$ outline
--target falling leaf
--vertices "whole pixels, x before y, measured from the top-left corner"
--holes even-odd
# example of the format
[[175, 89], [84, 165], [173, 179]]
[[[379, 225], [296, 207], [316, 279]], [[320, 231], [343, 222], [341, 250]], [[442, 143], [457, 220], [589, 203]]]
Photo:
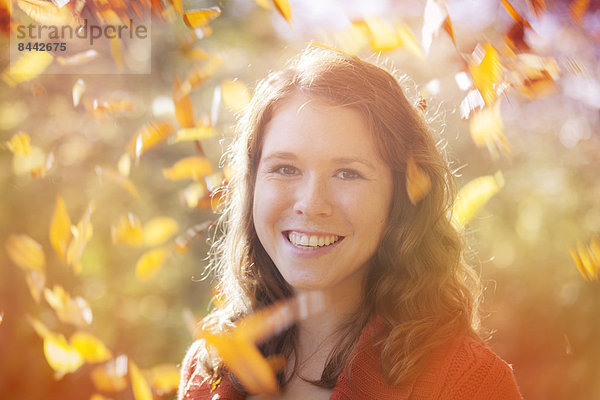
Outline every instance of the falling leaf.
[[75, 273], [80, 274], [82, 267], [81, 262], [81, 258], [86, 245], [91, 238], [93, 233], [93, 227], [91, 221], [91, 215], [96, 208], [92, 199], [88, 204], [88, 205], [84, 214], [76, 226], [71, 227], [73, 237], [67, 249], [66, 258], [68, 264], [72, 266]]
[[159, 365], [152, 368], [149, 372], [150, 378], [150, 385], [160, 394], [166, 394], [174, 392], [178, 389], [180, 378], [180, 372], [176, 365]]
[[29, 135], [24, 132], [19, 132], [14, 134], [9, 141], [5, 142], [7, 147], [12, 153], [25, 156], [31, 154], [30, 139]]
[[143, 241], [146, 246], [156, 246], [162, 244], [177, 232], [179, 228], [178, 223], [174, 219], [167, 217], [156, 217], [147, 222], [144, 226], [143, 231]]
[[173, 100], [175, 108], [175, 115], [179, 124], [181, 128], [185, 129], [188, 128], [192, 128], [195, 126], [194, 113], [192, 103], [189, 94], [181, 94], [181, 83], [179, 78], [175, 77], [173, 91]]
[[241, 110], [251, 101], [251, 96], [249, 91], [244, 83], [236, 79], [233, 80], [230, 79], [222, 81], [221, 88], [222, 97], [224, 104], [233, 111], [236, 112]]
[[559, 78], [560, 69], [554, 58], [548, 57], [542, 57], [531, 54], [520, 54], [518, 57], [518, 69], [516, 72], [515, 84], [520, 94], [526, 98], [531, 100], [543, 97], [556, 91], [557, 86], [555, 81]]
[[36, 333], [39, 337], [43, 339], [49, 336], [52, 336], [53, 334], [42, 322], [35, 318], [28, 315], [25, 315], [25, 316], [27, 320], [33, 328]]
[[146, 380], [135, 363], [130, 360], [129, 363], [129, 372], [131, 380], [131, 386], [134, 394], [135, 400], [152, 400], [153, 398], [151, 389]]
[[108, 349], [98, 338], [88, 333], [78, 331], [71, 336], [70, 341], [71, 344], [80, 354], [86, 363], [97, 363], [107, 361], [112, 358], [111, 352]]
[[180, 254], [184, 254], [189, 249], [190, 243], [200, 235], [206, 233], [213, 225], [215, 221], [206, 221], [205, 223], [199, 224], [187, 229], [185, 233], [178, 236], [175, 240], [175, 248]]
[[470, 130], [471, 136], [475, 144], [480, 147], [487, 147], [491, 154], [496, 158], [498, 149], [503, 153], [509, 155], [511, 151], [503, 131], [503, 122], [501, 114], [500, 100], [493, 105], [485, 108], [480, 111], [476, 111], [470, 119]]
[[119, 71], [123, 70], [124, 65], [123, 60], [124, 56], [123, 43], [119, 37], [113, 37], [109, 39], [109, 41], [111, 54], [116, 66]]
[[217, 18], [221, 13], [221, 9], [218, 7], [209, 7], [211, 8], [202, 9], [194, 11], [186, 12], [183, 17], [185, 24], [189, 27], [193, 29], [201, 27], [208, 24], [213, 20]]
[[462, 119], [469, 119], [470, 113], [478, 109], [480, 110], [485, 107], [485, 102], [479, 91], [476, 89], [470, 90], [462, 101], [460, 105], [460, 114]]
[[517, 22], [523, 24], [524, 27], [531, 28], [531, 26], [528, 21], [523, 18], [510, 3], [508, 0], [501, 0], [501, 3], [504, 8], [513, 19]]
[[74, 85], [72, 90], [73, 104], [76, 108], [77, 107], [86, 88], [85, 85], [84, 81], [82, 79], [78, 79]]
[[59, 257], [63, 260], [66, 260], [66, 255], [69, 243], [71, 239], [71, 221], [69, 216], [62, 196], [57, 195], [56, 200], [56, 205], [51, 222], [49, 235], [51, 243]]
[[138, 160], [142, 154], [156, 147], [165, 141], [169, 135], [173, 133], [174, 129], [173, 125], [167, 122], [153, 122], [145, 125], [135, 134], [129, 142], [127, 148], [131, 157]]
[[137, 279], [142, 282], [146, 281], [160, 271], [167, 257], [170, 253], [170, 249], [166, 247], [162, 247], [146, 251], [138, 260], [136, 266], [136, 271], [135, 271]]
[[143, 232], [142, 225], [138, 217], [130, 213], [120, 218], [116, 226], [111, 226], [111, 235], [113, 243], [123, 243], [131, 246], [138, 247], [143, 244]]
[[532, 13], [538, 16], [542, 15], [546, 10], [546, 5], [545, 0], [529, 0], [527, 3]]
[[51, 151], [42, 163], [32, 165], [29, 171], [31, 178], [41, 178], [45, 177], [48, 171], [50, 170], [54, 163], [54, 155]]
[[190, 128], [178, 130], [175, 135], [174, 144], [182, 141], [192, 141], [205, 139], [213, 137], [216, 135], [216, 131], [212, 126], [208, 125], [198, 125], [198, 126]]
[[49, 305], [56, 313], [59, 319], [63, 322], [72, 324], [81, 327], [91, 324], [93, 318], [90, 306], [83, 298], [78, 296], [73, 299], [60, 285], [54, 285], [53, 290], [46, 288], [44, 291], [44, 296]]
[[11, 234], [8, 238], [5, 244], [5, 247], [7, 254], [12, 261], [20, 267], [26, 270], [33, 270], [43, 272], [45, 268], [45, 256], [41, 245], [29, 236], [25, 234], [18, 234], [20, 235]]
[[283, 17], [287, 22], [291, 24], [292, 14], [292, 12], [290, 4], [288, 0], [273, 0], [274, 5], [277, 10]]
[[129, 154], [130, 153], [124, 153], [119, 159], [117, 167], [120, 174], [124, 177], [128, 177], [130, 173], [131, 163], [131, 158]]
[[483, 47], [482, 51], [484, 55], [480, 63], [472, 63], [469, 65], [469, 69], [474, 82], [485, 102], [488, 106], [493, 104], [497, 96], [496, 91], [502, 75], [502, 67], [500, 63], [498, 53], [494, 47], [489, 42]]
[[90, 49], [85, 51], [74, 54], [68, 57], [64, 57], [60, 56], [57, 57], [57, 62], [62, 66], [79, 66], [87, 63], [99, 57], [100, 53], [93, 49]]
[[185, 203], [189, 208], [194, 208], [198, 207], [199, 201], [206, 197], [210, 194], [208, 190], [204, 184], [200, 183], [192, 183], [185, 188], [182, 193], [182, 196]]
[[573, 19], [580, 25], [583, 23], [583, 19], [588, 9], [590, 2], [589, 0], [573, 0], [570, 5], [570, 14]]
[[91, 377], [95, 387], [98, 390], [106, 392], [118, 392], [124, 390], [129, 385], [126, 379], [126, 375], [128, 370], [128, 361], [126, 356], [122, 355], [103, 365], [95, 367], [91, 372]]
[[28, 270], [25, 277], [30, 293], [36, 302], [38, 304], [41, 298], [41, 295], [45, 287], [46, 279], [45, 272], [41, 271], [33, 270]]
[[133, 110], [133, 105], [131, 101], [127, 99], [114, 100], [110, 101], [99, 101], [95, 99], [91, 102], [86, 104], [86, 109], [94, 115], [95, 117], [100, 118], [104, 117], [107, 114], [113, 114], [121, 112], [129, 111]]
[[183, 9], [182, 0], [172, 0], [172, 3], [174, 7], [178, 14], [183, 14]]
[[394, 28], [390, 23], [379, 18], [370, 18], [363, 21], [354, 21], [353, 25], [365, 31], [370, 39], [369, 43], [372, 51], [375, 52], [385, 52], [393, 50], [401, 46], [401, 42]]
[[256, 4], [265, 9], [269, 10], [272, 8], [272, 4], [271, 1], [267, 0], [255, 0]]
[[589, 246], [585, 246], [578, 242], [576, 250], [569, 248], [570, 253], [579, 271], [585, 280], [590, 281], [597, 280], [600, 272], [600, 243], [595, 235], [591, 240]]
[[474, 179], [462, 187], [459, 192], [453, 208], [453, 222], [458, 229], [462, 228], [475, 214], [493, 195], [497, 193], [504, 184], [504, 179], [502, 174], [499, 170], [495, 175], [482, 176]]
[[407, 160], [406, 183], [406, 188], [409, 199], [414, 206], [425, 197], [429, 192], [431, 188], [431, 182], [430, 178], [425, 171], [422, 170], [416, 163], [412, 154]]
[[74, 347], [68, 343], [63, 335], [52, 334], [45, 337], [44, 340], [44, 353], [47, 361], [50, 366], [56, 373], [56, 377], [59, 378], [67, 374], [75, 371], [84, 364], [83, 357]]
[[173, 180], [192, 179], [197, 180], [205, 176], [212, 174], [212, 167], [210, 161], [204, 157], [187, 157], [176, 162], [171, 168], [163, 169], [163, 175], [168, 179]]
[[5, 69], [2, 73], [2, 78], [9, 86], [14, 87], [20, 83], [32, 80], [41, 74], [53, 61], [53, 56], [47, 52], [27, 52], [8, 66]]
[[52, 25], [56, 26], [67, 25], [71, 25], [75, 26], [81, 22], [72, 12], [68, 7], [59, 8], [50, 2], [42, 0], [17, 0], [18, 6], [30, 17], [37, 22], [43, 25]]
[[223, 63], [224, 59], [221, 57], [213, 56], [200, 68], [196, 67], [190, 72], [179, 88], [178, 93], [174, 93], [174, 97], [180, 97], [190, 93], [192, 89], [202, 85], [208, 78], [214, 74]]
[[424, 12], [424, 18], [422, 32], [422, 43], [425, 53], [428, 54], [433, 40], [433, 37], [436, 36], [440, 28], [448, 17], [448, 12], [445, 3], [439, 0], [427, 0]]
[[131, 180], [115, 171], [107, 168], [103, 168], [99, 166], [95, 166], [95, 172], [100, 178], [104, 176], [125, 190], [130, 194], [136, 199], [140, 198], [139, 192]]
[[522, 22], [515, 22], [508, 31], [505, 37], [505, 41], [511, 50], [515, 53], [525, 52], [530, 50], [530, 47], [525, 40], [525, 27]]

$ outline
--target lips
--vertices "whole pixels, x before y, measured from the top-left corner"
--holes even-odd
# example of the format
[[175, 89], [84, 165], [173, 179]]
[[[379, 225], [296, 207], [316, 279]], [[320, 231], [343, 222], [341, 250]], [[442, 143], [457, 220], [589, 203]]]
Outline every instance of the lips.
[[315, 249], [324, 247], [332, 245], [342, 240], [345, 237], [341, 236], [332, 234], [311, 234], [302, 232], [292, 231], [287, 231], [283, 234], [288, 240], [291, 244], [298, 248], [305, 249]]

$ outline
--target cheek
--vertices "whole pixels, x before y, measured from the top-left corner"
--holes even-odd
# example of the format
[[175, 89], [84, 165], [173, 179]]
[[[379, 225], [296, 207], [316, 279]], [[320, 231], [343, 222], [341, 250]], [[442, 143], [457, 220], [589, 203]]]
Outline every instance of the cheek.
[[285, 199], [289, 198], [279, 186], [257, 178], [253, 200], [253, 212], [256, 230], [264, 229], [264, 225], [274, 224], [279, 218], [286, 207], [286, 203]]

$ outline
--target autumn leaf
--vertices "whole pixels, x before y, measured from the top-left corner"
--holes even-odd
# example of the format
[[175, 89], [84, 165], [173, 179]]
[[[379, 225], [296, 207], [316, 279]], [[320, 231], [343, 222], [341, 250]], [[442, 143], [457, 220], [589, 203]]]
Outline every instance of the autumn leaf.
[[546, 8], [545, 0], [529, 0], [527, 3], [532, 13], [538, 16], [542, 15], [546, 10], [547, 6]]
[[600, 243], [595, 235], [591, 240], [589, 246], [585, 246], [578, 242], [576, 250], [569, 248], [570, 253], [580, 273], [586, 281], [597, 281], [600, 271]]
[[103, 168], [99, 166], [96, 166], [95, 169], [96, 174], [101, 178], [104, 177], [116, 184], [123, 189], [127, 191], [130, 195], [136, 199], [140, 199], [140, 195], [136, 187], [131, 180], [124, 176], [112, 170], [107, 168]]
[[71, 345], [67, 341], [63, 334], [53, 334], [45, 337], [43, 345], [44, 349], [44, 354], [49, 365], [55, 372], [57, 379], [67, 374], [75, 371], [84, 364], [84, 360], [80, 353]]
[[128, 177], [130, 172], [131, 164], [131, 158], [129, 154], [130, 153], [124, 153], [119, 159], [117, 166], [118, 172], [124, 177]]
[[171, 0], [171, 2], [173, 5], [178, 14], [183, 14], [183, 9], [182, 0]]
[[50, 2], [42, 0], [17, 0], [18, 5], [26, 14], [37, 22], [44, 25], [53, 25], [57, 26], [66, 25], [76, 25], [82, 22], [71, 12], [70, 8], [66, 7], [59, 8]]
[[570, 5], [570, 14], [573, 19], [580, 25], [583, 23], [583, 19], [588, 9], [590, 2], [589, 0], [573, 0]]
[[102, 365], [95, 367], [91, 372], [91, 377], [95, 387], [98, 390], [106, 392], [118, 392], [127, 388], [128, 384], [126, 377], [128, 369], [128, 361], [126, 356], [122, 355]]
[[111, 235], [113, 243], [123, 243], [131, 246], [138, 247], [143, 244], [143, 232], [142, 225], [138, 217], [130, 213], [125, 216], [121, 217], [116, 225], [111, 226]]
[[290, 24], [291, 24], [292, 16], [292, 12], [290, 4], [288, 0], [273, 0], [275, 7], [282, 17]]
[[177, 232], [179, 228], [178, 223], [174, 219], [167, 217], [156, 217], [146, 223], [143, 229], [143, 243], [147, 246], [156, 246], [162, 244]]
[[175, 115], [178, 122], [181, 128], [193, 128], [195, 125], [194, 115], [192, 103], [189, 94], [182, 94], [181, 87], [181, 82], [178, 77], [175, 77], [173, 91], [173, 100], [175, 108]]
[[216, 130], [212, 126], [208, 125], [198, 125], [198, 126], [190, 128], [178, 130], [175, 135], [174, 144], [182, 141], [192, 141], [205, 139], [213, 137], [216, 135]]
[[56, 200], [56, 205], [51, 222], [49, 235], [51, 243], [59, 257], [65, 261], [69, 243], [71, 239], [71, 221], [67, 211], [65, 203], [61, 195], [57, 195]]
[[2, 73], [2, 78], [9, 86], [14, 87], [19, 84], [33, 79], [40, 75], [53, 62], [53, 56], [47, 52], [27, 52], [9, 65], [5, 69]]
[[128, 144], [127, 148], [131, 157], [138, 160], [142, 154], [156, 147], [165, 141], [169, 135], [173, 133], [174, 129], [173, 125], [167, 122], [153, 122], [145, 125], [132, 137]]
[[268, 0], [255, 0], [256, 4], [257, 4], [261, 7], [267, 10], [270, 10], [272, 7], [272, 2]]
[[129, 371], [131, 382], [131, 386], [134, 394], [135, 400], [152, 400], [153, 398], [151, 389], [146, 380], [135, 363], [130, 360], [129, 363]]
[[221, 9], [218, 7], [209, 7], [211, 8], [202, 9], [188, 12], [184, 13], [183, 19], [185, 23], [188, 27], [193, 29], [201, 27], [208, 24], [213, 20], [217, 18], [221, 13]]
[[149, 379], [151, 387], [155, 389], [160, 394], [166, 394], [174, 392], [178, 389], [180, 378], [180, 372], [176, 365], [165, 364], [153, 367], [149, 372]]
[[503, 131], [503, 122], [501, 112], [500, 101], [497, 101], [494, 105], [486, 107], [480, 111], [476, 111], [470, 120], [470, 130], [471, 136], [475, 144], [480, 147], [487, 147], [491, 154], [496, 158], [498, 149], [503, 153], [509, 155], [511, 151]]
[[25, 277], [30, 293], [36, 302], [38, 304], [41, 298], [41, 295], [45, 287], [46, 280], [46, 276], [44, 271], [28, 270]]
[[412, 154], [407, 160], [406, 183], [406, 188], [409, 199], [412, 204], [415, 205], [427, 195], [431, 188], [431, 182], [430, 178], [416, 163]]
[[82, 79], [78, 79], [74, 85], [72, 89], [72, 92], [73, 104], [76, 108], [77, 107], [86, 88], [84, 81]]
[[501, 0], [501, 3], [504, 8], [513, 19], [517, 22], [523, 24], [524, 27], [531, 28], [531, 26], [528, 21], [523, 18], [513, 6], [512, 6], [508, 0]]
[[120, 38], [116, 37], [109, 38], [110, 51], [115, 65], [119, 71], [123, 70], [124, 64], [124, 55], [123, 44]]
[[229, 79], [222, 82], [221, 87], [222, 98], [225, 105], [230, 109], [235, 112], [241, 111], [251, 100], [250, 92], [244, 83], [237, 79]]
[[484, 54], [480, 63], [475, 62], [469, 63], [469, 69], [474, 82], [485, 102], [488, 106], [493, 104], [497, 96], [496, 91], [502, 75], [502, 67], [500, 63], [498, 53], [494, 47], [489, 43], [486, 43], [481, 50]]
[[105, 346], [103, 342], [91, 334], [84, 332], [78, 331], [71, 336], [70, 341], [71, 344], [80, 354], [86, 363], [97, 363], [106, 361], [112, 358], [110, 350]]
[[90, 103], [86, 103], [86, 109], [94, 115], [95, 117], [100, 118], [104, 117], [107, 114], [113, 114], [126, 111], [133, 111], [133, 105], [131, 101], [127, 99], [114, 100], [110, 101], [100, 101], [95, 99]]
[[176, 162], [171, 168], [163, 169], [163, 174], [167, 179], [174, 180], [192, 179], [197, 180], [205, 176], [212, 174], [212, 167], [210, 161], [204, 157], [187, 157]]
[[492, 196], [497, 193], [504, 184], [504, 178], [500, 171], [493, 175], [483, 176], [472, 180], [463, 186], [460, 190], [453, 207], [453, 214], [452, 218], [453, 222], [457, 228], [461, 229]]
[[468, 119], [473, 111], [483, 109], [485, 106], [485, 102], [479, 91], [476, 89], [472, 89], [474, 90], [469, 91], [465, 97], [461, 102], [460, 107], [460, 114], [462, 119]]
[[78, 296], [73, 299], [60, 285], [54, 285], [53, 290], [46, 288], [44, 291], [44, 296], [49, 305], [56, 313], [59, 319], [63, 322], [72, 324], [81, 327], [91, 324], [92, 320], [92, 312], [90, 306], [83, 298]]
[[370, 47], [373, 52], [387, 52], [395, 49], [401, 46], [401, 42], [396, 33], [395, 29], [390, 23], [379, 18], [370, 18], [365, 20], [353, 21], [354, 26], [364, 30], [364, 32], [368, 35]]
[[13, 262], [23, 269], [44, 272], [45, 266], [45, 256], [41, 245], [29, 236], [25, 234], [11, 234], [8, 238], [5, 244], [5, 248], [8, 256]]
[[555, 59], [550, 57], [542, 57], [531, 54], [520, 54], [517, 58], [518, 62], [515, 80], [514, 84], [521, 95], [530, 100], [536, 99], [550, 94], [556, 91], [557, 86], [555, 81], [559, 78], [560, 69]]
[[182, 234], [178, 236], [175, 240], [175, 248], [180, 254], [184, 254], [189, 249], [190, 243], [200, 235], [206, 233], [213, 225], [215, 221], [207, 221], [205, 222], [194, 226], [188, 229]]
[[201, 67], [194, 67], [182, 83], [174, 97], [180, 97], [189, 94], [191, 90], [200, 86], [211, 76], [214, 74], [223, 63], [224, 59], [218, 56], [212, 56]]
[[206, 187], [203, 183], [192, 183], [185, 188], [182, 192], [182, 198], [186, 205], [190, 208], [194, 208], [198, 207], [200, 200], [209, 196], [210, 193]]
[[139, 258], [136, 264], [136, 271], [135, 271], [137, 279], [142, 282], [146, 281], [158, 273], [163, 266], [164, 262], [171, 251], [168, 247], [162, 247], [147, 251]]
[[95, 209], [94, 201], [92, 199], [88, 204], [88, 205], [84, 214], [76, 226], [72, 226], [71, 230], [73, 237], [67, 249], [66, 258], [67, 263], [72, 266], [75, 273], [80, 274], [82, 267], [81, 262], [81, 258], [86, 245], [91, 238], [93, 233], [93, 227], [91, 221], [91, 216]]
[[18, 132], [12, 136], [10, 140], [5, 143], [7, 147], [13, 154], [26, 156], [31, 154], [30, 139], [29, 135], [24, 132]]

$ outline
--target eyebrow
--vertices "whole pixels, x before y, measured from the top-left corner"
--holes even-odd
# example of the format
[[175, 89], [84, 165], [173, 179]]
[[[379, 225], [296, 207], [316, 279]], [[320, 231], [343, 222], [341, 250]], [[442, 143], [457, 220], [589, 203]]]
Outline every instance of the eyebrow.
[[[356, 157], [339, 157], [331, 160], [337, 164], [344, 164], [359, 163], [364, 165], [371, 170], [375, 170], [374, 165], [368, 160]], [[280, 151], [281, 152], [275, 152], [268, 155], [262, 161], [281, 160], [296, 160], [297, 156], [293, 153]]]

